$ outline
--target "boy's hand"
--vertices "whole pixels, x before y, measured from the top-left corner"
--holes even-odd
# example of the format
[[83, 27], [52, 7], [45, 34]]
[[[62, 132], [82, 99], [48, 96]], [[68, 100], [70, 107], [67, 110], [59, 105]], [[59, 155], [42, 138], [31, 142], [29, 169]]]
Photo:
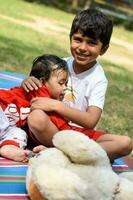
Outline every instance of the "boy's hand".
[[31, 107], [30, 107], [32, 111], [36, 109], [40, 109], [47, 112], [51, 112], [54, 111], [55, 107], [59, 107], [57, 105], [60, 101], [48, 98], [44, 97], [46, 98], [42, 97], [35, 97], [37, 98], [33, 98], [31, 101]]
[[39, 87], [42, 87], [42, 85], [39, 79], [36, 78], [32, 76], [31, 77], [25, 78], [22, 82], [21, 86], [23, 87], [26, 92], [29, 92], [34, 90], [38, 90]]

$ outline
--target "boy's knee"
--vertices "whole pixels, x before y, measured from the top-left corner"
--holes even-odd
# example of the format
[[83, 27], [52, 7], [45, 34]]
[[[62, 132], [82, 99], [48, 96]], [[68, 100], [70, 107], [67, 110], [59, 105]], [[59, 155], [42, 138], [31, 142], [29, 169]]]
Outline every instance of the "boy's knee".
[[44, 111], [40, 110], [36, 110], [32, 111], [28, 117], [27, 122], [28, 120], [28, 124], [31, 129], [34, 129], [38, 131], [41, 131], [41, 129], [44, 129], [46, 124], [47, 124], [48, 117], [47, 116]]
[[121, 142], [123, 149], [125, 151], [125, 155], [126, 154], [132, 153], [131, 152], [133, 149], [133, 142], [131, 138], [127, 136], [123, 136], [123, 140]]

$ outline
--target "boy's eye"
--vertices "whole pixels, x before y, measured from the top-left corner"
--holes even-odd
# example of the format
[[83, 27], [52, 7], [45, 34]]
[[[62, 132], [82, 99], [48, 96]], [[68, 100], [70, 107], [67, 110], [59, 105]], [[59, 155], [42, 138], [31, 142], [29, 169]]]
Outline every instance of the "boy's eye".
[[89, 43], [88, 44], [96, 45], [97, 43], [97, 41], [95, 40], [91, 40], [87, 42]]
[[80, 42], [83, 40], [81, 38], [77, 37], [73, 37], [74, 42], [75, 41]]

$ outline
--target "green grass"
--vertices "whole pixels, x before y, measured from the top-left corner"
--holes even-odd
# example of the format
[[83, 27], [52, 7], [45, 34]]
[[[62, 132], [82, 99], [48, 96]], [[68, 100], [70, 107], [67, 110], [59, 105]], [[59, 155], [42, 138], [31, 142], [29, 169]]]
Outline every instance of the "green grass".
[[[1, 1], [0, 10], [0, 50], [1, 48], [0, 57], [0, 70], [5, 70], [24, 74], [28, 74], [30, 70], [33, 59], [39, 55], [45, 53], [51, 53], [56, 54], [62, 57], [70, 55], [69, 48], [69, 31], [72, 20], [74, 15], [66, 13], [63, 11], [33, 3], [28, 3], [24, 1], [20, 0], [8, 0], [4, 1]], [[102, 63], [109, 81], [109, 85], [106, 99], [105, 108], [101, 119], [99, 123], [98, 128], [103, 129], [116, 134], [124, 134], [128, 135], [133, 136], [132, 129], [133, 131], [133, 108], [132, 104], [133, 94], [133, 73], [126, 68], [115, 64], [115, 60], [112, 59], [112, 62], [101, 60], [101, 64]], [[131, 32], [125, 30], [121, 27], [114, 27], [113, 37], [119, 38], [131, 44], [133, 40], [133, 36]], [[43, 27], [44, 20], [49, 20], [53, 24], [46, 27]], [[37, 20], [42, 23], [39, 27]]]
[[30, 20], [31, 20], [30, 17], [27, 16], [30, 14], [34, 14], [34, 15], [46, 17], [53, 20], [57, 20], [64, 23], [65, 21], [66, 23], [71, 22], [71, 21], [74, 15], [68, 14], [60, 10], [51, 7], [40, 5], [42, 4], [31, 3], [25, 2], [27, 1], [19, 0], [8, 0], [4, 1], [1, 1], [0, 4], [0, 13], [5, 15], [21, 19]]
[[115, 134], [126, 135], [130, 135], [132, 138], [133, 134], [132, 132], [133, 128], [133, 108], [132, 104], [133, 94], [133, 73], [132, 73], [117, 65], [108, 63], [107, 62], [103, 62], [104, 66], [106, 66], [105, 69], [107, 77], [109, 81], [109, 84], [107, 93], [106, 97], [105, 108], [100, 122], [98, 126], [99, 129], [103, 129]]
[[[1, 50], [0, 61], [0, 70], [5, 70], [14, 71], [25, 74], [28, 74], [30, 70], [31, 64], [34, 58], [43, 53], [50, 52], [59, 55], [63, 57], [68, 55], [69, 42], [68, 38], [68, 34], [64, 33], [60, 34], [56, 33], [53, 31], [48, 29], [41, 32], [36, 28], [35, 19], [32, 18], [32, 16], [37, 17], [42, 17], [45, 19], [54, 19], [54, 23], [58, 22], [61, 27], [66, 27], [69, 31], [69, 24], [71, 23], [73, 16], [57, 10], [52, 8], [46, 7], [36, 4], [28, 3], [20, 0], [20, 1], [15, 0], [9, 1], [11, 0], [1, 1], [0, 12], [2, 16], [0, 25], [1, 32], [0, 30], [0, 46]], [[28, 22], [29, 23], [34, 23], [34, 28], [37, 29], [32, 29], [24, 24]], [[3, 16], [7, 16], [10, 18], [3, 18]], [[21, 21], [15, 21], [19, 19]], [[49, 33], [46, 32], [49, 30]]]
[[1, 50], [0, 61], [0, 70], [4, 70], [15, 71], [21, 73], [27, 74], [30, 70], [31, 64], [34, 58], [43, 53], [50, 52], [50, 53], [59, 54], [62, 56], [66, 56], [67, 52], [65, 48], [62, 47], [60, 43], [57, 42], [57, 44], [54, 42], [58, 40], [57, 39], [51, 36], [47, 37], [49, 36], [46, 34], [37, 33], [36, 31], [31, 31], [31, 30], [20, 25], [13, 24], [9, 24], [9, 22], [1, 20], [1, 26], [2, 24], [4, 28], [5, 26], [7, 30], [1, 29], [0, 36], [0, 46]]
[[124, 29], [124, 27], [120, 26], [116, 27], [115, 26], [113, 32], [113, 36], [115, 36], [115, 37], [125, 41], [129, 40], [127, 41], [129, 42], [133, 42], [133, 36], [132, 32], [128, 32], [130, 31]]

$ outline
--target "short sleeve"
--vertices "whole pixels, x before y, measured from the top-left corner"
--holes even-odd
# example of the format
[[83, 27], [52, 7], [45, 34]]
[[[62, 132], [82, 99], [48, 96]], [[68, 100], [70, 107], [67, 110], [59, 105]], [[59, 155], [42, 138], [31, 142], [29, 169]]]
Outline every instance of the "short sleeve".
[[105, 100], [105, 97], [107, 89], [108, 83], [107, 79], [103, 79], [105, 80], [98, 81], [95, 85], [94, 83], [93, 88], [91, 91], [90, 96], [88, 100], [89, 101], [88, 104], [90, 106], [96, 106], [102, 109], [103, 109]]

